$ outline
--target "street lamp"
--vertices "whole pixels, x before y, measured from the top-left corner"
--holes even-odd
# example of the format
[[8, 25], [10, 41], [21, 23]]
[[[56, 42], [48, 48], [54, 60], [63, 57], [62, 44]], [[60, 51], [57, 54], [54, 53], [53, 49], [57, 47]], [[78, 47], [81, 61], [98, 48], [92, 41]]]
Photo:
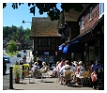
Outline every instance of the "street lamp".
[[[25, 23], [30, 23], [31, 24], [33, 22], [29, 21], [22, 20], [23, 25]], [[34, 49], [34, 44], [33, 42], [32, 48]], [[32, 43], [32, 39], [30, 37], [31, 41]], [[33, 50], [32, 49], [32, 51], [33, 51]]]
[[23, 25], [25, 23], [32, 23], [29, 21], [22, 20]]

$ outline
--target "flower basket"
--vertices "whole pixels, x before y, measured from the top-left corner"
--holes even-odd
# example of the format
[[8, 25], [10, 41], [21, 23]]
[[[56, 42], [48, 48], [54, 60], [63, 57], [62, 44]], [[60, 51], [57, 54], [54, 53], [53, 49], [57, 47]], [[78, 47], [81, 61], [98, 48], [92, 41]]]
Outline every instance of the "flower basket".
[[28, 70], [30, 67], [30, 65], [28, 64], [23, 64], [24, 68], [24, 70]]
[[[13, 67], [13, 71], [15, 78], [15, 82], [15, 83], [19, 83], [20, 81], [20, 76], [22, 72], [21, 66], [19, 65], [14, 65]], [[18, 78], [18, 81], [16, 81], [17, 80]]]

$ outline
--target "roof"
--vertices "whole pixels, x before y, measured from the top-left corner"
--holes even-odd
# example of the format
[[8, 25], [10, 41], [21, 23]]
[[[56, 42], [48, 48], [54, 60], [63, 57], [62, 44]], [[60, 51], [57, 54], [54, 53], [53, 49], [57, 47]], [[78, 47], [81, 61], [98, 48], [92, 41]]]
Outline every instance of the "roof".
[[30, 35], [32, 37], [61, 37], [61, 36], [58, 32], [58, 20], [51, 21], [49, 17], [45, 18], [33, 17], [32, 19], [32, 23]]
[[83, 9], [82, 12], [75, 11], [74, 9], [70, 9], [70, 11], [68, 12], [64, 12], [65, 21], [77, 21], [78, 18], [85, 9], [87, 7], [88, 7], [89, 4], [87, 3], [83, 3], [85, 4], [81, 4], [83, 5]]

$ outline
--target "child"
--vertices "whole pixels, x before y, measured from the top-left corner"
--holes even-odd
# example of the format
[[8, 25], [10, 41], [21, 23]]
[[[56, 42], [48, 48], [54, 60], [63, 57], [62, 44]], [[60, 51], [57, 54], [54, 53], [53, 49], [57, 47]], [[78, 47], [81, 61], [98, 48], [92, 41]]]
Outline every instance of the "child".
[[97, 78], [98, 80], [97, 76], [96, 69], [91, 73], [91, 78], [93, 86], [93, 88], [95, 88], [97, 84]]

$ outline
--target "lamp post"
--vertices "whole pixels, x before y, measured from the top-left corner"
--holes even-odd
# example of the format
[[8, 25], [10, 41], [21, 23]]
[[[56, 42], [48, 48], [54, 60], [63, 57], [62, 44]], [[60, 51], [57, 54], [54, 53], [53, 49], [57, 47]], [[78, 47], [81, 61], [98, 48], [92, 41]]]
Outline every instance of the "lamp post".
[[[31, 21], [27, 21], [23, 20], [22, 21], [23, 24], [28, 23], [32, 24], [31, 23]], [[32, 47], [34, 50], [34, 45]], [[31, 40], [31, 42], [32, 42], [32, 41]]]
[[29, 21], [22, 20], [23, 25], [25, 23], [32, 23]]

